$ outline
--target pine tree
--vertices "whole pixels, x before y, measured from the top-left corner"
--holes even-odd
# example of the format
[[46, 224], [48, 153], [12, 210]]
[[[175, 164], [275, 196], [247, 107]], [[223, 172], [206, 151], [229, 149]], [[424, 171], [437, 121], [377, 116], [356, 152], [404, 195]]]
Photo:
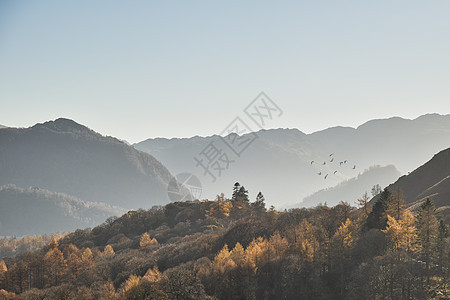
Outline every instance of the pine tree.
[[265, 199], [262, 193], [260, 192], [259, 192], [256, 198], [255, 202], [254, 202], [250, 204], [253, 212], [256, 216], [260, 216], [264, 214], [266, 212], [265, 203]]
[[248, 203], [249, 201], [248, 192], [245, 188], [244, 186], [241, 186], [238, 192], [238, 195], [237, 200], [240, 201], [246, 202]]
[[236, 182], [233, 187], [232, 197], [231, 199], [232, 201], [236, 201], [239, 195], [239, 192], [241, 187], [239, 183], [240, 182]]
[[449, 249], [449, 245], [448, 240], [449, 232], [447, 226], [443, 220], [440, 220], [438, 228], [438, 235], [436, 247], [437, 257], [437, 261], [442, 270], [442, 268], [447, 268], [448, 270], [449, 254], [450, 254]]
[[375, 203], [367, 219], [366, 226], [369, 229], [375, 228], [380, 229], [385, 229], [387, 224], [387, 212], [388, 204], [391, 194], [386, 187], [381, 193], [378, 199]]
[[393, 217], [397, 220], [401, 218], [403, 210], [404, 210], [404, 196], [403, 192], [400, 187], [396, 187], [398, 188], [393, 192], [389, 198], [387, 210], [387, 214], [392, 216]]
[[438, 232], [439, 224], [435, 214], [436, 209], [432, 201], [428, 197], [421, 205], [418, 212], [417, 219], [417, 223], [419, 240], [421, 245], [421, 251], [422, 259], [426, 262], [427, 274], [429, 269], [433, 253], [437, 244]]

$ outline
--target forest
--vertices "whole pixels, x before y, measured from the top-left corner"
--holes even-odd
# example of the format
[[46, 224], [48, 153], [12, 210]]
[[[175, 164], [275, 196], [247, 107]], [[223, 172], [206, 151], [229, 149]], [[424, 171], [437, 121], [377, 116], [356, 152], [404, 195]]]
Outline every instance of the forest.
[[[80, 229], [68, 234], [53, 237], [42, 248], [26, 247], [15, 256], [5, 256], [0, 262], [0, 299], [448, 299], [450, 295], [448, 279], [450, 254], [448, 226], [436, 212], [433, 202], [427, 198], [414, 213], [404, 206], [402, 190], [375, 190], [379, 194], [375, 203], [370, 202], [367, 193], [358, 198], [358, 208], [343, 201], [335, 206], [320, 205], [313, 208], [298, 208], [278, 212], [274, 207], [266, 208], [264, 196], [260, 193], [252, 202], [244, 186], [235, 183], [231, 198], [219, 194], [215, 200], [175, 202], [145, 210], [129, 211], [121, 217], [112, 217], [93, 229]], [[11, 243], [5, 240], [0, 246], [0, 254], [10, 253], [2, 249]]]

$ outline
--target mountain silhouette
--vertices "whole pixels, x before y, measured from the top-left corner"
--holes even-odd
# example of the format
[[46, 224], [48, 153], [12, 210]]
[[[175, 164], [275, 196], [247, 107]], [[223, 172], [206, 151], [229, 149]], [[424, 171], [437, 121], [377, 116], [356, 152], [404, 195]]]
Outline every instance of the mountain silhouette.
[[[185, 172], [193, 173], [202, 181], [204, 198], [214, 198], [216, 194], [223, 192], [229, 194], [233, 185], [237, 180], [249, 190], [250, 198], [254, 199], [259, 191], [263, 192], [267, 202], [278, 207], [289, 206], [301, 202], [303, 198], [319, 190], [335, 186], [344, 180], [353, 178], [372, 165], [393, 165], [404, 175], [428, 160], [433, 154], [450, 146], [450, 115], [427, 114], [412, 120], [397, 117], [369, 121], [356, 128], [344, 127], [335, 127], [309, 134], [304, 133], [296, 129], [279, 129], [261, 130], [256, 133], [257, 138], [238, 156], [231, 151], [219, 136], [165, 139], [161, 138], [149, 139], [133, 145], [135, 148], [146, 152], [157, 158], [174, 174]], [[212, 142], [234, 161], [214, 182], [193, 160]], [[255, 133], [242, 135], [242, 140], [253, 137]], [[382, 178], [374, 179], [373, 185], [381, 182]], [[318, 174], [324, 174], [330, 174], [326, 180]], [[330, 153], [333, 153], [334, 161], [330, 162]]]
[[13, 184], [21, 188], [36, 187], [75, 196], [83, 201], [96, 202], [103, 202], [111, 205], [115, 205], [129, 209], [148, 208], [153, 205], [168, 203], [167, 184], [173, 177], [166, 168], [152, 156], [146, 153], [139, 151], [115, 138], [103, 136], [82, 125], [68, 119], [61, 118], [56, 120], [34, 125], [29, 128], [5, 128], [0, 131], [0, 185]]

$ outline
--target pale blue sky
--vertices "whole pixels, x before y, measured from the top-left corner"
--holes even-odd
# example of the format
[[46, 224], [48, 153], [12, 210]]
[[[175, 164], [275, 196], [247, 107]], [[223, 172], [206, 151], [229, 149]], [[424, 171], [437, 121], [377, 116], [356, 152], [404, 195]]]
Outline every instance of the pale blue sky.
[[135, 142], [151, 137], [181, 137], [219, 133], [261, 91], [265, 91], [285, 112], [282, 116], [267, 127], [295, 127], [307, 133], [337, 125], [356, 126], [370, 119], [397, 116], [412, 118], [431, 112], [450, 114], [450, 1], [166, 1], [0, 1], [0, 124], [23, 127], [59, 117], [71, 118], [99, 132]]

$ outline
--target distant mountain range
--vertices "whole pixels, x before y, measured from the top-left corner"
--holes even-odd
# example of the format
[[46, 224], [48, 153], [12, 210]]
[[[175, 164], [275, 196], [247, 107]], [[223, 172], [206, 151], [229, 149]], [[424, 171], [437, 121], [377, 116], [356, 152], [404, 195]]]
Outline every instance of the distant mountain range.
[[337, 185], [337, 186], [321, 190], [309, 196], [305, 197], [303, 201], [295, 206], [300, 207], [300, 206], [309, 207], [314, 206], [319, 203], [326, 204], [333, 207], [342, 201], [347, 201], [352, 205], [356, 206], [356, 200], [362, 197], [363, 194], [367, 192], [368, 196], [371, 197], [371, 190], [374, 185], [374, 182], [384, 187], [398, 179], [401, 174], [393, 165], [383, 166], [385, 167], [377, 166], [371, 167], [358, 176], [342, 182]]
[[93, 227], [103, 223], [109, 216], [119, 216], [126, 212], [126, 210], [100, 203], [86, 202], [72, 196], [67, 195], [33, 187], [25, 189], [17, 187], [13, 185], [0, 186], [0, 236], [20, 236], [28, 234], [39, 234], [73, 231], [79, 228]]
[[[296, 129], [263, 130], [243, 136], [229, 135], [227, 142], [257, 137], [240, 156], [235, 155], [220, 136], [196, 137], [181, 139], [152, 139], [130, 146], [116, 138], [103, 136], [71, 120], [63, 118], [26, 128], [4, 128], [0, 130], [0, 187], [0, 235], [16, 235], [60, 231], [93, 226], [105, 220], [108, 216], [120, 214], [126, 209], [148, 208], [152, 206], [169, 202], [167, 190], [173, 174], [188, 172], [197, 176], [202, 184], [203, 194], [199, 198], [212, 198], [223, 191], [229, 197], [234, 183], [239, 182], [249, 190], [252, 202], [258, 192], [262, 190], [268, 205], [274, 204], [277, 209], [302, 205], [311, 206], [326, 202], [331, 206], [340, 200], [352, 203], [375, 184], [384, 186], [396, 180], [400, 175], [395, 166], [404, 173], [421, 165], [441, 149], [448, 149], [436, 155], [430, 162], [405, 177], [401, 177], [391, 188], [397, 184], [404, 186], [407, 201], [413, 207], [429, 195], [443, 211], [449, 204], [449, 175], [450, 116], [433, 115], [422, 116], [414, 120], [396, 118], [369, 121], [356, 129], [337, 127], [307, 135]], [[213, 153], [205, 151], [211, 144], [218, 148], [217, 156], [228, 155], [229, 165], [214, 182], [196, 162], [193, 158], [206, 160]], [[386, 167], [370, 167], [374, 165], [389, 165]]]
[[401, 177], [394, 183], [386, 187], [391, 191], [395, 191], [398, 187], [404, 192], [405, 204], [413, 210], [417, 209], [426, 198], [430, 198], [439, 209], [437, 210], [440, 211], [448, 218], [447, 223], [450, 223], [450, 147], [433, 156], [433, 158], [409, 174]]
[[7, 128], [0, 130], [0, 185], [13, 184], [22, 188], [34, 187], [67, 194], [88, 202], [101, 202], [129, 209], [148, 208], [157, 204], [163, 204], [168, 202], [167, 189], [168, 182], [173, 178], [167, 169], [157, 160], [149, 154], [139, 151], [115, 138], [103, 136], [71, 120], [61, 118], [25, 129]]
[[[260, 190], [264, 193], [267, 203], [274, 204], [278, 208], [298, 203], [305, 197], [319, 190], [334, 186], [343, 181], [358, 176], [363, 170], [375, 165], [393, 165], [404, 174], [427, 161], [435, 153], [450, 146], [450, 115], [427, 114], [412, 120], [397, 117], [366, 122], [357, 128], [335, 127], [307, 135], [296, 129], [261, 130], [256, 133], [257, 138], [238, 156], [233, 153], [219, 136], [167, 139], [161, 138], [149, 139], [133, 145], [136, 149], [144, 151], [152, 155], [164, 164], [174, 174], [185, 172], [194, 174], [202, 181], [203, 198], [212, 198], [221, 191], [230, 196], [233, 184], [238, 181], [248, 189], [252, 200]], [[228, 156], [232, 161], [215, 182], [193, 158], [201, 158], [203, 152], [211, 143]], [[382, 177], [378, 178], [373, 177], [372, 185], [387, 182]], [[242, 141], [253, 138], [256, 134], [248, 134], [241, 137]], [[347, 201], [351, 202], [356, 201], [349, 194]], [[235, 139], [235, 135], [229, 137], [228, 141]]]

